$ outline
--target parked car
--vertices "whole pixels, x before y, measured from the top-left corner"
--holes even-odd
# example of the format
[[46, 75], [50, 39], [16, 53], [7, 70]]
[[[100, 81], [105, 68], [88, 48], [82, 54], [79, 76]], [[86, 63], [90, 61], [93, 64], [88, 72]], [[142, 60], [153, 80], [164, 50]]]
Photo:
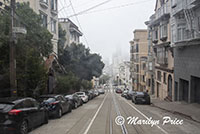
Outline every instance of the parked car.
[[41, 97], [40, 95], [39, 101], [40, 101], [42, 106], [45, 106], [48, 110], [49, 116], [52, 117], [52, 116], [54, 117], [61, 118], [64, 113], [71, 112], [72, 108], [69, 102], [70, 101], [68, 101], [63, 97], [65, 96], [59, 95], [42, 95]]
[[121, 95], [121, 96], [126, 98], [127, 96], [128, 90], [124, 90], [122, 94]]
[[105, 93], [104, 89], [98, 89], [99, 94], [104, 94]]
[[89, 100], [93, 99], [93, 96], [91, 92], [87, 91], [82, 91], [88, 96], [88, 100]]
[[46, 108], [40, 106], [38, 102], [35, 99], [31, 98], [4, 98], [0, 99], [0, 133], [3, 134], [27, 134], [29, 130], [30, 130], [35, 127], [45, 123], [48, 123], [48, 114]]
[[150, 95], [148, 93], [144, 92], [136, 92], [132, 97], [132, 102], [136, 104], [146, 104], [150, 105], [151, 101], [150, 99]]
[[132, 90], [131, 90], [130, 89], [125, 97], [126, 99], [131, 100], [133, 95], [137, 92]]
[[76, 92], [76, 93], [80, 98], [81, 96], [81, 98], [84, 103], [87, 103], [89, 101], [89, 97], [87, 96], [85, 92]]
[[92, 95], [92, 99], [96, 97], [94, 91], [95, 90], [89, 90], [88, 92]]
[[119, 88], [118, 87], [115, 91], [116, 93], [121, 94], [123, 91]]
[[98, 90], [94, 90], [94, 92], [95, 96], [99, 96], [99, 94]]
[[73, 109], [75, 109], [83, 104], [83, 102], [81, 98], [82, 97], [80, 97], [76, 94], [72, 94], [70, 95], [66, 95], [65, 97], [69, 102], [71, 105]]

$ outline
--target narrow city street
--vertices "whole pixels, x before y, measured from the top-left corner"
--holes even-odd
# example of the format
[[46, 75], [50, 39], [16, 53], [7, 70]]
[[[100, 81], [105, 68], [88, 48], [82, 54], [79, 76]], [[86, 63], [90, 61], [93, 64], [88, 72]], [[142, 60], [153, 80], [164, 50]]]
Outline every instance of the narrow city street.
[[[174, 115], [165, 111], [161, 110], [150, 105], [136, 105], [115, 93], [113, 89], [108, 89], [105, 94], [97, 97], [85, 104], [79, 108], [72, 111], [72, 112], [65, 115], [60, 119], [51, 119], [48, 124], [37, 128], [30, 132], [30, 134], [148, 134], [146, 133], [159, 134], [199, 134], [200, 130], [200, 124], [190, 120], [186, 119], [183, 117], [178, 115]], [[134, 125], [128, 124], [127, 118], [131, 116], [132, 117], [137, 117], [141, 120], [147, 120], [151, 118], [154, 120], [159, 120], [160, 123], [151, 127], [151, 125], [144, 124], [140, 125], [141, 124]], [[164, 125], [162, 124], [163, 118], [167, 116], [173, 120], [177, 119], [179, 120], [183, 120], [183, 125], [172, 125], [168, 123]], [[115, 119], [119, 116], [124, 117], [125, 121], [123, 125], [117, 125]]]

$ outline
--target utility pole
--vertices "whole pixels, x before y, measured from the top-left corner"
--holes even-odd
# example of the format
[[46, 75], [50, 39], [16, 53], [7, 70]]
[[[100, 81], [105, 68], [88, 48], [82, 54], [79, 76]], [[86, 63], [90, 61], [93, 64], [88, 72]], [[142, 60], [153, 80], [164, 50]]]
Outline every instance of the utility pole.
[[14, 25], [15, 27], [14, 23], [15, 25], [15, 18], [16, 0], [11, 0], [10, 4], [11, 12], [10, 10], [11, 16], [10, 14], [11, 19], [10, 30], [10, 46], [9, 44], [10, 50], [10, 83], [11, 97], [13, 97], [17, 96], [17, 87], [16, 72], [16, 42], [15, 44], [16, 40], [16, 35], [14, 31], [13, 30]]

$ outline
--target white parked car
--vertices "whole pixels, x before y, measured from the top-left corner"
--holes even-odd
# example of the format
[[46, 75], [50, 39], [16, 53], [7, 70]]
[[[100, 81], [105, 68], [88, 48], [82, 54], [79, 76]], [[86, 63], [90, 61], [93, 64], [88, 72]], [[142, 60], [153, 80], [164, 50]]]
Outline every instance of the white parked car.
[[88, 102], [89, 98], [85, 93], [86, 92], [76, 92], [77, 95], [81, 97], [81, 98], [84, 103]]

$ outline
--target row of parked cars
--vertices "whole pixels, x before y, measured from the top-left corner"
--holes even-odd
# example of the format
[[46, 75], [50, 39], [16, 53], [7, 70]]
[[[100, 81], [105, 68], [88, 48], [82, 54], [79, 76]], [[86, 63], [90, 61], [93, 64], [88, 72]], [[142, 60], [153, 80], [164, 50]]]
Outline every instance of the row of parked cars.
[[119, 88], [118, 87], [115, 91], [116, 93], [121, 94], [121, 96], [129, 100], [132, 100], [133, 103], [138, 104], [146, 104], [150, 105], [151, 103], [150, 95], [146, 92], [141, 92], [130, 90], [127, 89], [123, 90]]
[[32, 129], [43, 124], [47, 124], [50, 117], [51, 118], [61, 118], [63, 114], [67, 113], [72, 111], [72, 109], [75, 109], [92, 99], [101, 94], [105, 94], [103, 89], [98, 89], [100, 90], [92, 90], [80, 92], [77, 92], [73, 94], [67, 95], [52, 95], [54, 94], [40, 96], [37, 100], [32, 98], [26, 97], [28, 98], [0, 98], [0, 134], [26, 134]]

